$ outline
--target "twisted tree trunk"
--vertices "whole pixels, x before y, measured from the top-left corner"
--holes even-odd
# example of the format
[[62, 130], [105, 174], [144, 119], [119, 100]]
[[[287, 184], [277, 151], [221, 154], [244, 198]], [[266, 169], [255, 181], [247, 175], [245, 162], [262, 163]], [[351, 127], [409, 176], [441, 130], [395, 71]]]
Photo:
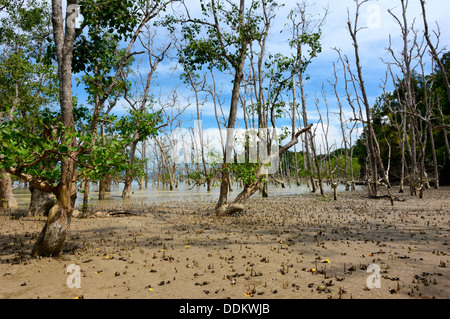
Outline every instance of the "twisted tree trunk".
[[41, 256], [58, 256], [62, 251], [70, 225], [73, 210], [73, 206], [76, 196], [71, 196], [71, 190], [64, 185], [63, 185], [56, 197], [57, 201], [49, 211], [46, 223], [33, 247], [31, 255], [32, 257]]

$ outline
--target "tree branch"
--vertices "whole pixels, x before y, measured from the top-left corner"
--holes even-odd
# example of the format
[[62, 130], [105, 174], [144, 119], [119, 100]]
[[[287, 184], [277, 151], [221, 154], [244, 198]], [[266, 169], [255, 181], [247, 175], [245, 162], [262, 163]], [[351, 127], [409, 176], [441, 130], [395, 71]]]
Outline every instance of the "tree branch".
[[58, 187], [48, 182], [24, 173], [20, 171], [20, 169], [9, 167], [10, 168], [5, 168], [6, 171], [11, 174], [21, 179], [22, 180], [27, 182], [34, 187], [46, 192], [55, 193]]
[[281, 148], [280, 149], [278, 153], [278, 156], [280, 156], [290, 148], [298, 143], [298, 137], [302, 134], [310, 130], [313, 126], [313, 124], [310, 124], [297, 132], [294, 137], [293, 139]]

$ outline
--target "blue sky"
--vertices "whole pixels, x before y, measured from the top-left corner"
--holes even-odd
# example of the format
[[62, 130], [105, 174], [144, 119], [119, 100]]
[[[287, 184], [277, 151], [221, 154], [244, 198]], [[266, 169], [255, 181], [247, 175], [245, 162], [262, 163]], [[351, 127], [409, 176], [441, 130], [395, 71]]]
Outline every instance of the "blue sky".
[[[307, 72], [311, 78], [305, 83], [308, 105], [308, 115], [311, 122], [318, 121], [318, 116], [314, 96], [320, 97], [320, 109], [325, 121], [326, 111], [321, 96], [321, 90], [323, 85], [325, 90], [329, 109], [329, 139], [339, 144], [341, 139], [339, 123], [337, 115], [337, 102], [333, 89], [327, 81], [334, 81], [333, 68], [333, 62], [337, 62], [338, 56], [332, 48], [338, 48], [354, 62], [354, 51], [347, 28], [347, 9], [353, 21], [355, 7], [354, 0], [310, 0], [311, 14], [323, 14], [323, 8], [328, 7], [328, 15], [323, 30], [323, 36], [321, 40], [323, 52], [313, 62], [309, 67]], [[396, 14], [401, 14], [400, 1], [379, 0], [370, 2], [362, 7], [359, 23], [361, 27], [367, 27], [359, 32], [358, 37], [361, 59], [367, 92], [371, 103], [383, 92], [380, 86], [385, 77], [386, 65], [381, 59], [392, 62], [392, 58], [387, 51], [390, 35], [395, 50], [401, 50], [401, 42], [399, 26], [388, 12], [389, 8]], [[195, 109], [193, 93], [186, 88], [179, 78], [181, 70], [175, 59], [165, 59], [158, 67], [151, 92], [162, 100], [166, 100], [172, 90], [177, 89], [180, 107], [188, 105], [183, 118], [183, 127], [194, 126]], [[285, 1], [285, 6], [277, 11], [277, 17], [268, 42], [268, 52], [289, 55], [291, 51], [288, 45], [289, 32], [286, 30], [287, 16], [295, 1]], [[450, 5], [448, 1], [442, 0], [427, 0], [427, 13], [430, 28], [436, 29], [435, 21], [439, 24], [441, 32], [440, 49], [450, 45], [450, 20], [448, 16]], [[224, 102], [224, 113], [228, 115], [229, 103], [232, 85], [230, 76], [225, 74], [216, 74], [217, 87], [222, 91], [221, 97]], [[411, 24], [415, 17], [415, 28], [422, 31], [423, 25], [419, 0], [409, 0], [408, 17]], [[211, 101], [207, 101], [202, 107], [204, 129], [215, 130], [217, 126]], [[186, 5], [194, 14], [200, 10], [199, 1], [193, 0], [187, 0]], [[340, 85], [340, 96], [348, 119], [352, 114], [350, 108], [345, 103], [344, 91]], [[114, 110], [115, 114], [123, 114], [128, 104], [122, 99]], [[79, 97], [81, 104], [85, 99], [85, 92], [80, 88], [74, 87], [74, 93]], [[163, 31], [159, 29], [157, 39], [162, 39], [160, 45], [164, 45], [169, 37]], [[138, 57], [137, 62], [141, 71], [146, 71], [145, 57]], [[342, 85], [342, 68], [337, 64], [340, 84]], [[242, 112], [240, 112], [238, 126], [243, 127]], [[288, 124], [288, 120], [278, 122], [280, 126]], [[391, 81], [386, 89], [392, 90]], [[432, 65], [428, 61], [427, 68]], [[357, 68], [352, 64], [353, 70]]]

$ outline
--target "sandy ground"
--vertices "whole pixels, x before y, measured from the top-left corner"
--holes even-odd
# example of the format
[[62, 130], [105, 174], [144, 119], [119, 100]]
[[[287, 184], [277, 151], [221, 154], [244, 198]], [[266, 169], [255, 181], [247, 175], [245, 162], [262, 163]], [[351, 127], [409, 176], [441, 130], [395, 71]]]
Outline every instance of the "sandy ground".
[[[127, 211], [133, 214], [72, 220], [70, 233], [63, 255], [57, 258], [30, 258], [31, 248], [44, 223], [44, 218], [12, 216], [4, 212], [0, 217], [0, 298], [149, 298], [158, 299], [199, 298], [254, 298], [280, 298], [357, 299], [450, 298], [450, 263], [448, 242], [450, 233], [450, 188], [427, 191], [423, 200], [404, 194], [395, 196], [406, 201], [395, 201], [394, 206], [386, 199], [368, 200], [365, 192], [341, 193], [337, 202], [323, 199], [313, 194], [297, 196], [284, 196], [262, 199], [257, 195], [249, 200], [245, 214], [224, 218], [209, 217], [208, 211], [215, 205], [211, 202], [177, 202], [142, 205], [131, 205]], [[380, 288], [371, 285], [378, 272]], [[78, 265], [80, 272], [77, 282], [77, 272], [68, 265]], [[113, 212], [113, 207], [98, 207]]]

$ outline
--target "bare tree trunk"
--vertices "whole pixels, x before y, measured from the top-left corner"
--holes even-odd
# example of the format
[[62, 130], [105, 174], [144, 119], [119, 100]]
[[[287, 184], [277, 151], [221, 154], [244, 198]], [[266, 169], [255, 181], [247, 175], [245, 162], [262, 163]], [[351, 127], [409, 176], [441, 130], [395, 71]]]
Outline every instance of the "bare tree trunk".
[[[388, 174], [389, 170], [386, 170], [384, 166], [384, 164], [381, 157], [381, 153], [379, 144], [378, 139], [375, 132], [373, 132], [374, 141], [375, 151], [379, 167], [383, 177], [384, 181], [389, 189], [391, 186], [389, 179], [389, 175]], [[390, 160], [390, 159], [391, 158], [387, 159]]]
[[[47, 221], [38, 238], [33, 247], [31, 255], [34, 257], [37, 256], [56, 256], [61, 253], [71, 221], [76, 195], [71, 195], [73, 190], [68, 188], [63, 184], [56, 195], [56, 202], [53, 207], [49, 211]], [[72, 173], [73, 164], [68, 171]], [[67, 174], [70, 178], [72, 174]]]
[[355, 23], [353, 27], [349, 18], [348, 23], [348, 29], [352, 38], [354, 48], [356, 63], [357, 71], [359, 82], [359, 87], [362, 94], [363, 101], [364, 107], [365, 105], [367, 133], [366, 137], [367, 141], [367, 149], [369, 162], [370, 174], [372, 180], [369, 180], [369, 189], [371, 196], [378, 196], [379, 190], [378, 180], [377, 159], [376, 150], [374, 144], [374, 133], [371, 120], [370, 107], [365, 87], [364, 79], [362, 73], [362, 68], [360, 63], [359, 48], [357, 40], [357, 32], [360, 30], [357, 24], [359, 16], [360, 5], [365, 2], [361, 3], [357, 0], [357, 8], [355, 18]]
[[32, 186], [29, 187], [31, 193], [31, 197], [30, 204], [27, 214], [27, 216], [47, 216], [50, 209], [54, 206], [56, 197], [53, 194], [46, 192]]
[[333, 198], [336, 202], [337, 198], [337, 188], [338, 184], [335, 182], [333, 182], [331, 186], [332, 186], [333, 190]]
[[294, 146], [294, 156], [295, 172], [296, 184], [298, 188], [300, 186], [299, 169], [297, 153], [296, 146]]
[[[311, 192], [315, 193], [316, 191], [316, 186], [314, 182], [314, 179], [312, 166], [310, 152], [310, 143], [312, 144], [313, 142], [311, 132], [308, 132], [305, 136], [304, 143], [305, 141], [306, 160], [308, 172], [309, 177], [311, 185]], [[304, 126], [308, 126], [308, 121], [306, 107], [306, 99], [304, 91], [303, 75], [300, 72], [299, 77], [300, 88], [301, 94], [302, 108], [303, 124]], [[312, 149], [313, 145], [311, 145]]]
[[[62, 250], [70, 224], [76, 197], [76, 187], [77, 165], [75, 159], [78, 155], [73, 152], [69, 152], [69, 156], [61, 159], [61, 177], [55, 193], [56, 199], [55, 205], [50, 209], [46, 223], [42, 231], [34, 245], [32, 252], [32, 256], [54, 256], [59, 255]], [[68, 23], [64, 26], [62, 4], [62, 0], [52, 0], [52, 20], [56, 54], [58, 65], [61, 116], [64, 127], [70, 130], [74, 130], [73, 106], [72, 85], [72, 72], [71, 72], [73, 53], [73, 45], [75, 38], [75, 26]], [[66, 5], [78, 5], [78, 0], [68, 0]], [[74, 136], [68, 146], [75, 148], [76, 144]], [[66, 12], [66, 21], [70, 20], [69, 16], [74, 12]]]
[[222, 164], [220, 193], [216, 208], [218, 208], [226, 203], [228, 198], [228, 193], [230, 185], [230, 169], [228, 164], [231, 160], [231, 156], [232, 148], [234, 137], [234, 131], [237, 114], [238, 101], [241, 82], [243, 77], [243, 69], [245, 60], [243, 55], [239, 64], [236, 69], [236, 73], [233, 86], [231, 103], [230, 112], [228, 120], [226, 143], [224, 158], [224, 163]]
[[223, 163], [222, 166], [221, 170], [220, 191], [219, 197], [218, 201], [216, 205], [216, 209], [218, 209], [226, 204], [228, 198], [228, 194], [229, 184], [230, 183], [229, 178], [229, 168], [227, 163]]
[[[407, 137], [406, 126], [407, 119], [406, 118], [406, 111], [404, 102], [402, 102], [400, 96], [399, 90], [397, 87], [397, 99], [402, 110], [400, 114], [401, 119], [401, 123], [397, 125], [398, 132], [398, 136], [400, 141], [401, 165], [400, 178], [400, 182], [399, 193], [404, 193], [404, 185], [406, 165], [405, 146], [406, 141]], [[394, 77], [391, 72], [392, 79], [394, 80]], [[395, 81], [393, 81], [395, 87]], [[391, 112], [394, 113], [394, 110]]]
[[447, 92], [448, 101], [450, 101], [450, 83], [443, 64], [437, 52], [437, 48], [433, 44], [431, 41], [430, 37], [428, 24], [427, 20], [425, 4], [425, 0], [420, 0], [421, 5], [422, 9], [422, 15], [424, 23], [424, 27], [425, 31], [424, 34], [429, 48], [432, 56], [435, 61], [439, 67], [440, 70], [442, 74], [442, 78]]
[[346, 191], [350, 190], [349, 189], [348, 185], [349, 177], [349, 155], [347, 139], [344, 126], [344, 117], [342, 105], [337, 89], [338, 79], [335, 65], [333, 62], [334, 72], [335, 82], [333, 83], [329, 82], [333, 87], [334, 91], [337, 101], [339, 109], [339, 117], [340, 123], [343, 142], [342, 142], [344, 146], [344, 159], [345, 163], [344, 170], [344, 178], [346, 182]]
[[200, 105], [201, 103], [199, 97], [199, 91], [202, 90], [206, 83], [206, 78], [205, 76], [201, 82], [197, 82], [194, 80], [192, 72], [189, 69], [186, 73], [189, 80], [190, 87], [193, 89], [195, 97], [196, 105], [198, 129], [200, 148], [201, 152], [202, 166], [203, 172], [207, 186], [207, 192], [211, 192], [211, 178], [209, 174], [208, 164], [205, 157], [205, 147], [202, 124], [202, 113], [200, 109]]
[[[241, 83], [243, 79], [243, 73], [249, 41], [244, 41], [239, 50], [237, 60], [233, 67], [235, 72], [231, 97], [230, 109], [228, 118], [227, 133], [224, 157], [224, 161], [222, 165], [221, 176], [222, 174], [219, 198], [215, 208], [218, 209], [227, 202], [230, 183], [230, 169], [228, 164], [232, 158], [231, 154], [234, 137], [234, 130], [236, 122]], [[245, 9], [245, 0], [240, 0], [239, 17], [240, 20], [237, 32], [240, 32], [245, 25], [245, 19], [244, 15]], [[218, 25], [215, 26], [218, 30]]]
[[99, 195], [98, 199], [101, 200], [105, 200], [106, 191], [107, 192], [111, 192], [111, 186], [112, 178], [110, 175], [106, 175], [103, 179], [99, 181]]
[[[122, 199], [126, 199], [131, 197], [131, 190], [133, 178], [133, 173], [131, 169], [131, 168], [126, 171], [125, 175], [124, 186], [122, 193]], [[130, 167], [134, 163], [135, 153], [138, 141], [137, 134], [139, 133], [135, 132], [135, 136], [131, 146], [129, 162]]]
[[0, 173], [0, 208], [17, 208], [18, 204], [15, 198], [13, 193], [12, 182], [10, 175], [10, 174], [3, 170], [1, 170]]
[[439, 171], [436, 153], [435, 142], [433, 134], [432, 126], [430, 125], [428, 125], [428, 131], [430, 136], [430, 140], [433, 158], [434, 176], [434, 187], [435, 189], [439, 189]]
[[144, 187], [147, 188], [148, 188], [149, 172], [148, 162], [147, 153], [146, 154], [147, 148], [146, 141], [143, 141], [142, 144], [142, 157], [144, 161], [144, 175], [145, 173], [144, 182]]
[[428, 133], [430, 136], [431, 151], [433, 155], [433, 159], [434, 177], [434, 189], [439, 189], [439, 168], [436, 153], [436, 146], [434, 141], [433, 128], [430, 122], [429, 124], [425, 124], [428, 126]]
[[[419, 164], [417, 161], [417, 146], [418, 142], [417, 137], [420, 132], [418, 130], [417, 119], [414, 115], [416, 109], [413, 85], [413, 72], [411, 64], [413, 59], [412, 54], [413, 54], [409, 47], [410, 42], [409, 35], [411, 31], [416, 32], [412, 29], [410, 29], [408, 25], [407, 14], [408, 1], [401, 0], [402, 10], [402, 17], [399, 18], [389, 10], [388, 11], [397, 22], [400, 27], [402, 33], [403, 47], [401, 54], [402, 58], [401, 63], [396, 59], [397, 63], [401, 69], [404, 77], [406, 97], [405, 99], [406, 109], [409, 113], [409, 120], [408, 124], [409, 140], [410, 141], [407, 145], [410, 153], [411, 164], [409, 178], [410, 194], [415, 196], [417, 193], [417, 186], [421, 183], [420, 179]], [[391, 53], [395, 59], [394, 52], [390, 49]], [[413, 45], [413, 46], [417, 44], [415, 39]]]
[[[244, 185], [244, 188], [238, 196], [230, 203], [224, 204], [217, 209], [217, 206], [214, 212], [216, 216], [224, 216], [231, 215], [235, 213], [243, 211], [244, 207], [243, 203], [259, 189], [260, 189], [262, 180], [265, 176], [262, 174], [263, 166], [262, 164], [256, 174], [255, 180], [247, 185]], [[298, 143], [298, 137], [302, 134], [307, 132], [312, 128], [312, 124], [302, 129], [295, 134], [292, 140], [281, 148], [280, 149], [278, 154], [271, 154], [272, 158], [277, 155], [281, 157], [285, 152], [293, 146]]]
[[165, 164], [166, 162], [166, 167], [168, 171], [169, 176], [169, 180], [170, 190], [172, 191], [174, 188], [175, 182], [174, 173], [166, 153], [158, 138], [154, 138], [157, 143], [164, 158]]
[[440, 102], [439, 96], [437, 102], [437, 107], [440, 114], [442, 128], [444, 136], [444, 140], [446, 147], [448, 158], [450, 162], [450, 145], [447, 134], [447, 131], [445, 127], [445, 119], [442, 109]]
[[83, 200], [81, 216], [86, 217], [88, 216], [89, 196], [90, 186], [90, 179], [91, 178], [87, 177], [84, 182], [83, 196]]
[[190, 184], [189, 171], [189, 166], [186, 162], [185, 164], [185, 182], [188, 183], [186, 184], [190, 186], [191, 182]]
[[311, 133], [312, 132], [308, 132], [311, 134], [311, 147], [312, 153], [314, 160], [316, 168], [317, 173], [318, 185], [317, 185], [320, 191], [321, 196], [324, 196], [323, 181], [323, 179], [321, 171], [321, 166], [319, 162], [316, 150], [315, 144], [313, 141], [313, 137]]
[[256, 181], [248, 185], [244, 185], [244, 189], [241, 192], [232, 203], [222, 205], [218, 208], [216, 208], [215, 213], [216, 216], [227, 216], [244, 210], [244, 202], [256, 192], [261, 186], [261, 176], [259, 176]]
[[[150, 66], [150, 70], [148, 71], [146, 80], [144, 84], [144, 89], [138, 102], [132, 102], [127, 96], [127, 90], [125, 93], [125, 98], [133, 110], [140, 112], [142, 112], [146, 109], [149, 98], [149, 93], [152, 81], [153, 75], [161, 61], [163, 61], [167, 52], [170, 48], [172, 44], [171, 43], [163, 49], [161, 53], [157, 56], [156, 55], [153, 48], [153, 36], [147, 24], [145, 26], [148, 30], [147, 40], [145, 44], [141, 39], [141, 43], [145, 49], [148, 56], [148, 62]], [[125, 175], [124, 188], [122, 194], [122, 198], [131, 198], [131, 188], [133, 177], [131, 167], [133, 165], [137, 146], [139, 139], [139, 134], [137, 130], [135, 130], [132, 145], [131, 145], [129, 162], [130, 168]], [[138, 32], [136, 36], [140, 36]]]
[[[292, 76], [292, 93], [293, 99], [292, 104], [291, 123], [292, 137], [294, 137], [295, 133], [296, 118], [297, 106], [296, 85], [295, 80], [295, 74], [293, 71]], [[294, 145], [294, 157], [295, 173], [296, 185], [300, 187], [299, 173], [299, 169], [297, 155], [296, 145]]]

